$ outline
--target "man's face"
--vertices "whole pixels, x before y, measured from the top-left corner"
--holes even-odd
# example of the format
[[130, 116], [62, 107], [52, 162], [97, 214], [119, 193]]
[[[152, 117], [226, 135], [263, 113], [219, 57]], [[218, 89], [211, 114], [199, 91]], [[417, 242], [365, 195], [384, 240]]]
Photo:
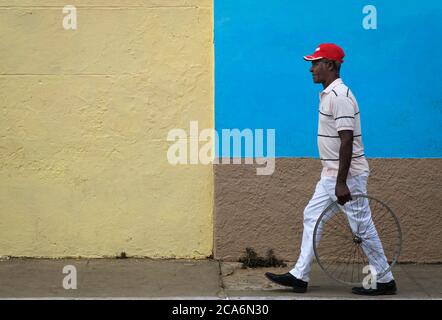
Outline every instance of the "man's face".
[[324, 83], [326, 80], [330, 72], [331, 72], [329, 67], [328, 66], [327, 60], [322, 59], [318, 60], [312, 61], [312, 67], [311, 65], [310, 71], [312, 74], [314, 83]]

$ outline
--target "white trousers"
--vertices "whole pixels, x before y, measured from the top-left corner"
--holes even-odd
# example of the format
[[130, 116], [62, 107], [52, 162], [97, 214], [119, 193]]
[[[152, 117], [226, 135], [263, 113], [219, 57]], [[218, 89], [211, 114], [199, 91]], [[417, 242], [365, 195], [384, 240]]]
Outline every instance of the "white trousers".
[[[313, 196], [304, 210], [304, 228], [300, 255], [296, 264], [290, 273], [297, 278], [307, 282], [310, 280], [309, 275], [311, 268], [311, 264], [314, 257], [313, 242], [313, 234], [315, 225], [322, 212], [333, 202], [337, 200], [335, 195], [336, 177], [321, 177], [320, 181], [318, 182]], [[342, 207], [346, 213], [350, 225], [354, 233], [356, 226], [359, 226], [358, 230], [364, 230], [364, 234], [358, 234], [364, 239], [368, 239], [362, 247], [368, 259], [368, 262], [377, 270], [375, 271], [379, 274], [389, 266], [383, 250], [382, 245], [371, 217], [370, 209], [368, 205], [368, 201], [365, 201], [365, 209], [362, 205], [365, 214], [355, 215], [354, 211], [346, 210], [347, 206], [351, 207], [351, 202], [348, 202]], [[347, 178], [347, 185], [351, 194], [367, 194], [367, 185], [368, 173], [364, 173], [360, 175]], [[394, 279], [391, 271], [376, 280], [380, 283], [385, 283]], [[374, 258], [370, 248], [376, 248], [377, 255]]]

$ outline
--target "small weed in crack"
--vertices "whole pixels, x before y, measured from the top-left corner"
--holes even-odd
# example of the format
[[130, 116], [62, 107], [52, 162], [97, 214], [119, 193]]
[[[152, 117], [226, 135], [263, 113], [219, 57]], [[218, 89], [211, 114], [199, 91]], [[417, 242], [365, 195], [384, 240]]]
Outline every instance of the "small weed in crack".
[[115, 257], [118, 259], [127, 259], [127, 256], [125, 252], [121, 252], [120, 254]]
[[253, 248], [246, 248], [246, 252], [245, 256], [241, 257], [238, 261], [242, 263], [242, 268], [244, 269], [248, 267], [250, 268], [269, 267], [285, 267], [287, 266], [283, 261], [276, 258], [272, 249], [268, 250], [265, 258], [263, 257], [259, 257], [257, 253], [255, 252]]

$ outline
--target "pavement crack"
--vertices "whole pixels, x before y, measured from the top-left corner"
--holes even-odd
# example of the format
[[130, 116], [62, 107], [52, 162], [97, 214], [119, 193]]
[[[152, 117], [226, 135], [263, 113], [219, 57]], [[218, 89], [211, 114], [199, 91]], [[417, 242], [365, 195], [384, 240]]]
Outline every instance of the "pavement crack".
[[218, 281], [220, 289], [217, 293], [217, 296], [221, 298], [222, 299], [226, 299], [228, 298], [225, 290], [225, 285], [223, 279], [222, 268], [222, 264], [221, 260], [218, 260], [218, 270], [219, 276]]

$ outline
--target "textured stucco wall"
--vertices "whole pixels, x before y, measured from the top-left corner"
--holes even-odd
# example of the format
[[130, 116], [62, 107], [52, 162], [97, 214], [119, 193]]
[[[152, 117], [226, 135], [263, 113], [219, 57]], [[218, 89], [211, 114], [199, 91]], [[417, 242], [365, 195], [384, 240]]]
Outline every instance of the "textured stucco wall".
[[[0, 109], [0, 255], [57, 257], [74, 256], [94, 257], [113, 256], [123, 251], [130, 256], [169, 257], [204, 257], [212, 254], [213, 236], [213, 175], [211, 166], [170, 166], [165, 154], [170, 143], [166, 141], [167, 132], [173, 128], [188, 128], [190, 120], [198, 120], [200, 127], [213, 128], [213, 9], [211, 0], [121, 0], [63, 1], [58, 0], [28, 1], [0, 0]], [[68, 4], [77, 6], [78, 30], [64, 30], [62, 26], [62, 8]]]
[[[276, 171], [271, 176], [257, 176], [253, 165], [215, 165], [215, 257], [230, 260], [236, 260], [245, 253], [245, 247], [253, 247], [260, 255], [264, 255], [268, 249], [274, 249], [276, 256], [291, 261], [297, 260], [302, 237], [303, 211], [314, 191], [315, 186], [320, 176], [321, 163], [317, 160], [296, 158], [276, 158]], [[396, 214], [400, 221], [403, 237], [402, 251], [399, 258], [399, 262], [442, 262], [442, 159], [369, 159], [371, 173], [368, 183], [368, 194], [386, 203]]]

